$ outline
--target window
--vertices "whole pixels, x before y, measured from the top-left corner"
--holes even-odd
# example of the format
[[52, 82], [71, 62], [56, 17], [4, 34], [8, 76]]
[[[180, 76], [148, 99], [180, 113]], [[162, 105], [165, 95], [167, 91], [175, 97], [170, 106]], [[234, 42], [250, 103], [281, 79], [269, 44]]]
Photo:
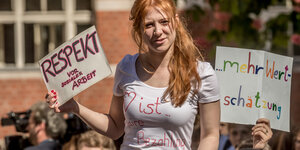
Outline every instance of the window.
[[78, 34], [92, 26], [91, 24], [77, 24], [77, 34]]
[[[92, 0], [0, 0], [0, 71], [4, 69], [38, 69], [37, 62], [43, 57], [63, 43], [68, 39], [70, 39], [77, 34], [77, 31], [80, 32], [91, 26], [92, 16]], [[83, 11], [75, 11], [77, 10], [85, 10]], [[73, 6], [75, 7], [68, 7]]]
[[0, 62], [1, 66], [4, 64], [13, 64], [15, 63], [14, 38], [14, 25], [12, 24], [0, 24]]
[[0, 3], [0, 11], [11, 11], [12, 9], [11, 4], [11, 0], [1, 0]]
[[26, 11], [37, 11], [41, 10], [41, 2], [40, 4], [41, 0], [26, 0]]
[[49, 25], [37, 24], [25, 24], [25, 62], [26, 64], [35, 63], [46, 55], [52, 50], [53, 50], [61, 44], [63, 43], [63, 25], [61, 24], [53, 24]]
[[91, 10], [91, 0], [76, 0], [76, 10]]
[[34, 58], [30, 56], [33, 54], [34, 54], [34, 39], [33, 41], [34, 37], [33, 24], [25, 24], [25, 28], [24, 26], [25, 32], [25, 62], [29, 62], [33, 63], [34, 62]]
[[62, 0], [48, 0], [47, 3], [47, 10], [51, 11], [56, 10], [62, 10]]

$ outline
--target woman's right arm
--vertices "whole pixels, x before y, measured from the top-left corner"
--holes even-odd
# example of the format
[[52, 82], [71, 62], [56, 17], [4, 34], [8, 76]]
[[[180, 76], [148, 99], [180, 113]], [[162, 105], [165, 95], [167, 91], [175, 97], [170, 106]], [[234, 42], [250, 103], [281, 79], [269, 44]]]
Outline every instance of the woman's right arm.
[[123, 103], [123, 97], [113, 96], [112, 99], [109, 113], [107, 114], [100, 113], [93, 111], [82, 105], [73, 99], [73, 98], [61, 106], [58, 107], [58, 104], [55, 104], [58, 98], [56, 94], [50, 93], [47, 99], [49, 103], [49, 107], [55, 110], [55, 112], [71, 112], [75, 114], [81, 118], [84, 122], [96, 131], [115, 140], [122, 136], [124, 132], [124, 124]]

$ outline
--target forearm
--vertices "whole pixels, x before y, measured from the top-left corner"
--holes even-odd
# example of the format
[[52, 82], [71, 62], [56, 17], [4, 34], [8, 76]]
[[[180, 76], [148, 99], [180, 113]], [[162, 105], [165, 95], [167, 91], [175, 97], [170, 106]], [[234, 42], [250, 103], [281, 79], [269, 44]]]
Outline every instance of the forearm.
[[76, 102], [78, 107], [74, 113], [79, 117], [90, 127], [101, 134], [102, 134], [109, 137], [113, 139], [117, 139], [123, 134], [123, 130], [122, 128], [117, 126], [117, 124], [109, 114], [105, 114], [96, 112], [89, 109], [82, 105], [77, 102]]
[[217, 150], [218, 148], [219, 143], [219, 139], [220, 111], [220, 102], [218, 101], [210, 103], [202, 104], [199, 105], [200, 117], [200, 124], [201, 130], [200, 135], [201, 133], [200, 143], [198, 149], [199, 150]]
[[198, 149], [199, 150], [216, 150], [218, 149], [219, 141], [219, 134], [215, 135], [209, 135], [205, 137], [201, 138], [200, 143]]

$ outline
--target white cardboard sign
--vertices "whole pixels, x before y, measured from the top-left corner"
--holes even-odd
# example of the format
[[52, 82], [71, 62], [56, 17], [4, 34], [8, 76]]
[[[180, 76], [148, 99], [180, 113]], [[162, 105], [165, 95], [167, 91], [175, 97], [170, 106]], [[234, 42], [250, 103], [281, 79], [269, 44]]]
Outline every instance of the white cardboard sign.
[[226, 47], [217, 47], [215, 68], [220, 88], [221, 98], [220, 102], [221, 108], [221, 121], [226, 122], [244, 124], [255, 124], [258, 118], [268, 118], [271, 123], [271, 127], [275, 129], [286, 131], [290, 131], [290, 98], [292, 74], [292, 70], [293, 58], [275, 54], [264, 51]]
[[97, 82], [110, 75], [112, 72], [98, 38], [95, 26], [93, 26], [88, 29], [82, 32], [74, 37], [70, 40], [61, 45], [47, 55], [39, 61], [39, 66], [46, 86], [49, 91], [55, 89], [59, 94], [58, 102], [60, 106], [79, 93]]

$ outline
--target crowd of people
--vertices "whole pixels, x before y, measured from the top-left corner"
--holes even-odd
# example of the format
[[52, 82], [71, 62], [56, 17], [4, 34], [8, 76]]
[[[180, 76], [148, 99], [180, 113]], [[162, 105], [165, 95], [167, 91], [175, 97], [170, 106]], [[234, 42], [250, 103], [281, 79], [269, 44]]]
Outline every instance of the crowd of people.
[[71, 135], [70, 140], [66, 141], [66, 137], [65, 135], [68, 127], [66, 122], [66, 118], [61, 114], [56, 113], [48, 107], [48, 104], [44, 102], [38, 102], [31, 107], [31, 111], [29, 119], [29, 122], [27, 127], [29, 135], [29, 140], [33, 146], [26, 147], [25, 150], [116, 150], [116, 148], [113, 140], [107, 137], [100, 134], [93, 130], [88, 130], [82, 129], [82, 132], [75, 134]]
[[[120, 143], [123, 139], [121, 138], [115, 141], [92, 130], [87, 130], [79, 134], [74, 134], [68, 141], [62, 140], [65, 136], [67, 125], [65, 119], [62, 114], [56, 113], [49, 108], [47, 103], [43, 102], [38, 102], [31, 107], [31, 110], [28, 127], [29, 137], [32, 146], [25, 148], [25, 150], [116, 150], [120, 149]], [[220, 134], [218, 150], [240, 150], [247, 149], [278, 150], [300, 150], [300, 132], [299, 128], [293, 128], [290, 133], [278, 131], [271, 129], [269, 120], [265, 119], [259, 119], [256, 126], [227, 123], [220, 122]], [[197, 145], [200, 137], [194, 135], [197, 135], [199, 127], [199, 123], [196, 123], [193, 138], [193, 143], [195, 140]], [[4, 142], [2, 143], [1, 150], [5, 150]], [[197, 146], [191, 148], [197, 150]], [[259, 145], [256, 148], [255, 145]]]
[[[250, 148], [256, 142], [252, 139], [255, 138], [252, 134], [249, 134], [251, 130], [251, 126], [247, 125], [234, 124], [226, 123], [221, 123], [220, 128], [220, 144], [218, 150], [232, 150], [246, 148]], [[260, 148], [260, 149], [267, 150], [300, 150], [300, 132], [299, 127], [293, 127], [291, 131], [292, 132], [287, 132], [276, 130], [271, 130], [271, 128], [268, 128], [268, 132], [262, 133], [261, 137], [263, 142], [261, 142], [265, 145], [264, 148]], [[262, 135], [265, 134], [265, 136]]]
[[[25, 148], [25, 150], [116, 150], [120, 149], [120, 142], [112, 139], [98, 133], [94, 130], [89, 129], [79, 134], [74, 134], [68, 141], [62, 140], [67, 130], [66, 120], [61, 113], [55, 113], [52, 109], [51, 110], [46, 102], [38, 102], [31, 107], [31, 110], [28, 127], [29, 138], [32, 146]], [[277, 150], [300, 150], [300, 132], [299, 128], [294, 128], [290, 133], [278, 131], [273, 131], [270, 127], [270, 123], [268, 119], [262, 118], [258, 119], [255, 126], [220, 122], [219, 134], [220, 134], [218, 150], [239, 150], [246, 149]], [[196, 141], [196, 145], [198, 145], [197, 141], [199, 141], [200, 136], [193, 136], [193, 142]], [[193, 134], [197, 134], [199, 128], [199, 124], [195, 126]], [[3, 146], [1, 150], [6, 150]], [[194, 147], [191, 149], [195, 149], [198, 147]], [[124, 140], [120, 138], [121, 142]]]
[[[60, 113], [56, 113], [44, 102], [39, 102], [30, 107], [30, 112], [29, 123], [27, 127], [30, 141], [33, 146], [26, 147], [25, 150], [116, 150], [120, 149], [120, 144], [123, 140], [123, 137], [115, 141], [103, 135], [98, 133], [94, 130], [88, 129], [90, 130], [83, 129], [84, 132], [72, 135], [70, 139], [66, 141], [64, 135], [67, 130], [66, 118]], [[218, 150], [239, 150], [246, 149], [277, 150], [300, 150], [300, 132], [299, 128], [293, 128], [290, 133], [273, 130], [270, 127], [270, 123], [268, 119], [262, 118], [258, 119], [255, 126], [220, 122], [219, 134], [220, 134]], [[198, 145], [200, 136], [195, 136], [199, 132], [200, 124], [196, 122], [193, 135], [193, 144]], [[191, 148], [193, 149], [197, 149], [197, 145]], [[5, 150], [5, 147], [1, 147], [1, 150]]]

